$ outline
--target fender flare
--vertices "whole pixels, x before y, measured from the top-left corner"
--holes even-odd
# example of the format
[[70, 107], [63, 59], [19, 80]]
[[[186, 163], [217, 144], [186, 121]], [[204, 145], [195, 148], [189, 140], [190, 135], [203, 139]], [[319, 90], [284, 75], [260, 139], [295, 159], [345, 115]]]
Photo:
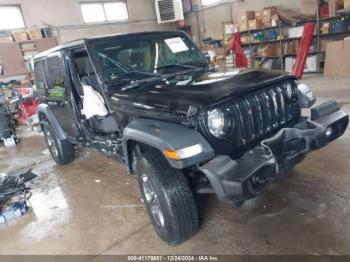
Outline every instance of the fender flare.
[[54, 115], [52, 111], [47, 104], [40, 104], [38, 107], [38, 117], [40, 122], [40, 126], [42, 127], [44, 118], [46, 118], [51, 126], [54, 130], [56, 133], [58, 139], [63, 140], [67, 140], [67, 137], [64, 131], [58, 121]]
[[130, 149], [128, 145], [130, 141], [136, 141], [154, 148], [162, 152], [166, 149], [170, 149], [175, 151], [198, 144], [202, 144], [203, 152], [194, 156], [180, 160], [174, 160], [166, 158], [171, 166], [177, 169], [181, 169], [192, 166], [211, 159], [215, 156], [214, 150], [212, 148], [205, 138], [196, 130], [177, 124], [157, 120], [147, 119], [138, 119], [131, 122], [123, 131], [123, 151], [125, 158], [125, 162], [129, 172], [133, 172], [132, 168]]

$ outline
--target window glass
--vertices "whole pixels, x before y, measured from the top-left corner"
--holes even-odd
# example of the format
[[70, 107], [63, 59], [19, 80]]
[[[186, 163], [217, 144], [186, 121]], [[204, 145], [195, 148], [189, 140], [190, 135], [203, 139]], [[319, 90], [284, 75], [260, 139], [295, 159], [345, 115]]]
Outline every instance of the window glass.
[[[160, 35], [155, 34], [151, 35], [139, 36], [132, 39], [112, 39], [95, 44], [93, 48], [97, 58], [98, 63], [106, 80], [112, 80], [123, 77], [125, 75], [130, 78], [130, 73], [133, 73], [135, 70], [150, 73], [157, 71], [158, 68], [165, 67], [176, 64], [180, 65], [197, 66], [202, 66], [206, 64], [203, 54], [199, 51], [188, 37], [183, 36], [183, 34], [175, 35], [174, 34], [168, 35], [164, 34]], [[162, 69], [169, 71], [174, 70], [170, 67]]]
[[17, 6], [0, 6], [0, 30], [13, 29], [17, 29], [24, 28], [25, 26], [22, 14], [20, 8]]
[[105, 3], [104, 6], [106, 16], [106, 20], [109, 21], [119, 21], [128, 20], [128, 13], [127, 8], [125, 3], [121, 2], [118, 2], [114, 3]]
[[47, 69], [48, 89], [48, 96], [52, 98], [58, 98], [56, 99], [64, 98], [65, 96], [65, 83], [64, 72], [62, 64], [60, 58], [57, 56], [53, 57], [51, 57], [46, 60], [47, 64]]
[[222, 0], [202, 0], [202, 5], [204, 6], [213, 4], [218, 2]]
[[38, 62], [36, 62], [34, 66], [35, 70], [35, 76], [36, 88], [39, 89], [45, 89], [44, 74], [43, 76], [42, 67], [42, 62], [40, 61]]
[[81, 9], [83, 17], [84, 22], [87, 23], [105, 22], [114, 21], [123, 21], [128, 20], [128, 12], [127, 7], [125, 2], [103, 2], [99, 3], [93, 3], [81, 4]]
[[41, 61], [37, 62], [36, 62], [34, 66], [35, 70], [35, 80], [37, 91], [39, 96], [42, 95], [42, 96], [46, 94], [45, 89], [45, 81], [43, 72], [42, 63]]
[[104, 22], [105, 20], [105, 16], [102, 4], [82, 4], [81, 7], [83, 18], [86, 23], [100, 22]]

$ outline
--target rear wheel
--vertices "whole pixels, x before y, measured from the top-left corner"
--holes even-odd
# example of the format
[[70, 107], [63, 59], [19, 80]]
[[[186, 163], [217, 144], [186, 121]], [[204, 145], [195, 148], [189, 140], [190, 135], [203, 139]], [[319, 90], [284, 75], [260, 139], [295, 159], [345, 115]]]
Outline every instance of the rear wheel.
[[159, 237], [171, 245], [177, 245], [191, 238], [198, 231], [198, 218], [197, 211], [191, 188], [189, 186], [186, 178], [183, 173], [172, 168], [161, 153], [155, 150], [151, 150], [141, 154], [137, 157], [136, 170], [142, 198], [152, 223]]
[[62, 165], [68, 164], [74, 160], [74, 146], [67, 140], [62, 140], [58, 139], [53, 129], [49, 123], [45, 122], [43, 126], [43, 130], [45, 138], [45, 140], [51, 155], [57, 164]]

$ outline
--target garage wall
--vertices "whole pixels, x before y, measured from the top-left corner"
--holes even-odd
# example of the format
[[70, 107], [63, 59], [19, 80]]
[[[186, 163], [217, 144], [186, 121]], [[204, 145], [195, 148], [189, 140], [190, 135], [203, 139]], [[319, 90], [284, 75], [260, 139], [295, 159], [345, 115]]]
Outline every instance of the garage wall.
[[191, 25], [193, 35], [200, 39], [197, 43], [200, 43], [201, 38], [210, 37], [217, 39], [222, 39], [223, 32], [222, 31], [222, 22], [235, 21], [239, 14], [244, 11], [253, 10], [260, 10], [265, 7], [272, 6], [283, 6], [283, 8], [300, 9], [303, 1], [306, 1], [304, 0], [246, 0], [242, 1], [238, 0], [222, 0], [222, 2], [209, 7], [205, 7], [201, 8], [201, 0], [191, 0], [200, 7], [199, 12], [193, 14], [187, 15], [186, 20], [187, 24]]
[[170, 23], [158, 25], [156, 21], [156, 15], [154, 5], [154, 0], [126, 0], [129, 13], [129, 22], [117, 23], [91, 24], [84, 24], [80, 8], [80, 2], [99, 2], [99, 0], [18, 0], [0, 0], [0, 5], [20, 5], [27, 27], [32, 27], [46, 24], [55, 27], [54, 33], [58, 36], [60, 42], [64, 42], [83, 37], [126, 32], [145, 31], [168, 30], [174, 29], [174, 24]]

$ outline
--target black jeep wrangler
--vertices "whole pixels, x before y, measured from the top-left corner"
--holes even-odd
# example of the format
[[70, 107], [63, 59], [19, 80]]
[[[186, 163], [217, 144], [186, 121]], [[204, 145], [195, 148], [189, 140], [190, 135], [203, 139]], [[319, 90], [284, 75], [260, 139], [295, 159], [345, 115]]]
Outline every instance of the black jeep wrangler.
[[[259, 70], [248, 70], [222, 73], [211, 70], [205, 57], [185, 33], [173, 31], [125, 34], [92, 38], [71, 42], [37, 55], [34, 59], [36, 86], [40, 99], [39, 116], [47, 144], [53, 158], [59, 164], [67, 164], [74, 160], [75, 146], [93, 148], [112, 158], [122, 160], [130, 173], [137, 176], [143, 201], [156, 231], [161, 238], [170, 244], [175, 245], [191, 238], [198, 229], [198, 218], [194, 198], [195, 193], [215, 193], [221, 201], [238, 206], [248, 199], [255, 197], [267, 185], [278, 177], [286, 174], [310, 152], [320, 148], [342, 135], [348, 126], [348, 115], [341, 110], [335, 101], [330, 101], [312, 108], [315, 100], [308, 86], [298, 83], [292, 75], [281, 71]], [[311, 108], [310, 117], [304, 117], [301, 113], [302, 108]]]

